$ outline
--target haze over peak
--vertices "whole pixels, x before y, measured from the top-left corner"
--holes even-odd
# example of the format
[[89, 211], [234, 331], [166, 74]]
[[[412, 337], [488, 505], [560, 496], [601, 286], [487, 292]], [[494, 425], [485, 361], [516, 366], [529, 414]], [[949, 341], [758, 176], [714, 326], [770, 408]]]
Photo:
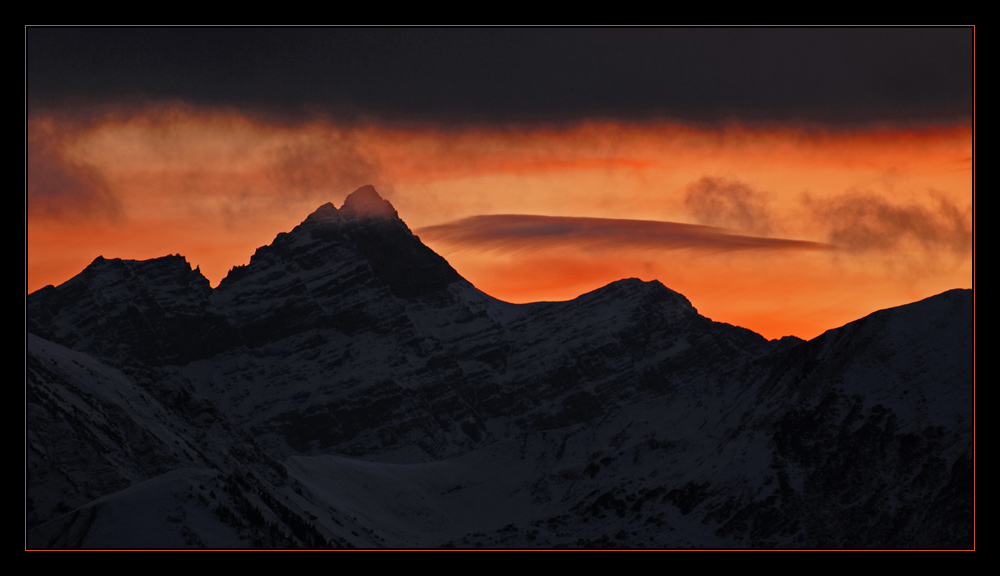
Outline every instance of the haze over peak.
[[331, 201], [323, 204], [307, 217], [306, 221], [325, 221], [338, 218], [351, 219], [379, 218], [384, 219], [399, 219], [398, 213], [389, 201], [383, 199], [372, 185], [366, 185], [357, 189], [346, 197], [339, 211]]
[[366, 185], [359, 188], [348, 196], [340, 210], [342, 214], [349, 218], [378, 218], [397, 219], [398, 215], [394, 207], [386, 200], [381, 197], [372, 185]]

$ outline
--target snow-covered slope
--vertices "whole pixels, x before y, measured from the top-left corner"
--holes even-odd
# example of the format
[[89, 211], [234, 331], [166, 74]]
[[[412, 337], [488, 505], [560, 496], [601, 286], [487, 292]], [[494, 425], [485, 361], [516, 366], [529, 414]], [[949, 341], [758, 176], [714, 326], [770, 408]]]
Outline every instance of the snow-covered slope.
[[[512, 305], [484, 295], [417, 239], [371, 186], [351, 193], [340, 210], [328, 203], [231, 272], [216, 290], [178, 255], [144, 262], [99, 259], [68, 283], [29, 295], [29, 374], [29, 526], [38, 546], [155, 546], [156, 538], [127, 542], [97, 527], [104, 514], [134, 515], [130, 522], [161, 524], [163, 546], [315, 545], [392, 546], [972, 546], [972, 312], [970, 291], [954, 291], [909, 306], [877, 313], [808, 342], [768, 342], [756, 333], [701, 317], [687, 299], [657, 282], [622, 280], [568, 302]], [[212, 509], [220, 528], [204, 519], [172, 523], [130, 506], [137, 493], [190, 506], [190, 519]], [[259, 516], [283, 517], [284, 536], [261, 537]], [[183, 489], [196, 486], [229, 486], [225, 502], [206, 506], [212, 488]], [[251, 493], [258, 505], [238, 504]]]

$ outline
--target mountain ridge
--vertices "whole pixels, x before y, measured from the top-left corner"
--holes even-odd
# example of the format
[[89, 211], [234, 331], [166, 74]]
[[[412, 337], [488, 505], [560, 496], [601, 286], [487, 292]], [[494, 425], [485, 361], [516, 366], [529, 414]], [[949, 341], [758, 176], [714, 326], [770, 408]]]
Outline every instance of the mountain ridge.
[[[810, 340], [767, 340], [754, 332], [702, 317], [687, 298], [655, 281], [623, 279], [564, 302], [506, 304], [476, 289], [415, 237], [375, 188], [363, 187], [338, 208], [324, 203], [298, 226], [256, 251], [249, 264], [236, 268], [215, 288], [180, 255], [145, 261], [97, 260], [60, 287], [47, 287], [28, 296], [26, 411], [28, 540], [32, 547], [198, 546], [523, 547], [967, 547], [974, 546], [972, 478], [972, 299], [970, 290], [955, 290], [906, 306], [880, 311]], [[137, 486], [173, 511], [163, 517], [135, 515], [128, 487]], [[112, 521], [136, 526], [143, 538], [127, 540], [96, 527]], [[441, 513], [448, 511], [435, 526], [412, 523]], [[399, 475], [413, 479], [415, 488], [400, 489]]]

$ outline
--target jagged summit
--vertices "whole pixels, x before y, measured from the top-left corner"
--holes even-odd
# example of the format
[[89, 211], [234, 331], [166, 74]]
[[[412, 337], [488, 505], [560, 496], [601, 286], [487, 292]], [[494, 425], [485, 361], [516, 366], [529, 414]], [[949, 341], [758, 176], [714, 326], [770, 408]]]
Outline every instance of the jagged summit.
[[335, 206], [332, 203], [328, 202], [318, 208], [308, 216], [304, 222], [320, 222], [333, 220], [339, 218], [339, 213]]
[[[210, 288], [209, 282], [200, 271], [200, 267], [193, 267], [184, 255], [172, 254], [145, 260], [97, 257], [77, 276], [67, 281], [66, 285], [97, 282], [101, 285], [117, 284], [125, 279], [130, 281], [125, 284], [126, 292], [130, 293], [140, 289], [141, 284], [151, 279], [149, 289], [158, 291], [194, 289], [203, 293], [206, 287]], [[123, 292], [114, 292], [101, 296], [112, 299], [123, 297]]]
[[400, 220], [397, 212], [390, 202], [382, 198], [373, 186], [366, 185], [359, 188], [347, 196], [342, 206], [339, 210], [330, 202], [323, 204], [307, 217], [305, 222], [312, 223], [326, 222], [336, 220], [357, 220], [373, 218], [396, 220]]
[[247, 266], [234, 267], [218, 286], [225, 291], [232, 290], [237, 283], [250, 282], [240, 290], [279, 290], [279, 285], [296, 294], [311, 292], [311, 286], [327, 287], [340, 286], [335, 292], [342, 294], [356, 290], [368, 290], [377, 285], [387, 288], [397, 297], [414, 298], [440, 292], [453, 283], [464, 280], [446, 261], [421, 242], [398, 216], [396, 210], [368, 184], [348, 195], [340, 209], [329, 203], [323, 204], [290, 232], [278, 234], [271, 244], [258, 248]]
[[398, 215], [394, 207], [386, 200], [381, 197], [372, 185], [366, 185], [359, 188], [348, 196], [340, 210], [341, 214], [346, 218], [360, 219], [365, 218], [377, 218], [398, 219]]

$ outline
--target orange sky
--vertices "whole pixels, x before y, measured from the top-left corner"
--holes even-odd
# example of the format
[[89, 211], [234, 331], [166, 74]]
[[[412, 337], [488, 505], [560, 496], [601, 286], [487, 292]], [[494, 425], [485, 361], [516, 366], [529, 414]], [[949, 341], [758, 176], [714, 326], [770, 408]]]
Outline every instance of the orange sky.
[[[345, 196], [361, 185], [373, 183], [415, 233], [479, 288], [500, 299], [516, 302], [569, 299], [626, 276], [658, 281], [688, 297], [699, 311], [712, 319], [745, 326], [771, 338], [793, 334], [807, 339], [881, 308], [898, 305], [972, 283], [972, 136], [970, 127], [891, 127], [831, 131], [797, 127], [697, 126], [668, 123], [597, 122], [549, 128], [526, 128], [342, 125], [321, 119], [292, 123], [226, 110], [164, 104], [122, 113], [80, 117], [35, 115], [29, 118], [28, 175], [28, 291], [68, 280], [98, 256], [143, 259], [180, 252], [216, 285], [232, 266], [247, 263], [255, 249], [295, 226], [324, 201], [340, 206]], [[550, 219], [501, 218], [497, 215], [538, 215]]]

